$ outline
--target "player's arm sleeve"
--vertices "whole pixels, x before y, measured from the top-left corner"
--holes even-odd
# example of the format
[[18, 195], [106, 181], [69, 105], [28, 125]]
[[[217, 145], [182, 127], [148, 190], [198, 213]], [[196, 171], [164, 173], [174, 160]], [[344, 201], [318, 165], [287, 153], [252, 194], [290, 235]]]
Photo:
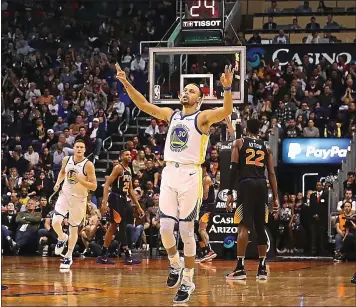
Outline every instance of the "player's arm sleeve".
[[232, 195], [232, 190], [234, 189], [238, 176], [238, 162], [239, 158], [238, 143], [237, 140], [234, 144], [231, 155], [231, 163], [229, 177], [230, 178], [229, 183], [229, 195]]

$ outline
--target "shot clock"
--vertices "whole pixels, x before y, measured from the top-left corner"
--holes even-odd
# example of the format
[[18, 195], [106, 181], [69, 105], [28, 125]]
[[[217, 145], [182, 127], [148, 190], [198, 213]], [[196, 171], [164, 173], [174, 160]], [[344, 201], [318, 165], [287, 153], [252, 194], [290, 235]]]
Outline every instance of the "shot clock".
[[224, 28], [224, 0], [186, 0], [184, 4], [185, 6], [184, 15], [181, 26], [183, 31], [196, 30], [218, 30], [222, 31]]

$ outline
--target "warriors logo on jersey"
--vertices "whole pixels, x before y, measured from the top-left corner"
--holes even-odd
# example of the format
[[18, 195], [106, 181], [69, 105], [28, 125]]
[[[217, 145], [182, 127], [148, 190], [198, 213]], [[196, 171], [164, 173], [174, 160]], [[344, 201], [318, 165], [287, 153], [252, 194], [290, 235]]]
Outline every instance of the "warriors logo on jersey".
[[67, 174], [67, 182], [70, 184], [76, 184], [77, 182], [72, 179], [72, 175], [74, 174], [78, 174], [78, 172], [76, 170], [72, 169], [68, 171]]
[[170, 147], [172, 151], [176, 152], [180, 152], [186, 149], [187, 147], [187, 143], [189, 139], [189, 129], [186, 125], [178, 124], [172, 129], [172, 130], [170, 138]]

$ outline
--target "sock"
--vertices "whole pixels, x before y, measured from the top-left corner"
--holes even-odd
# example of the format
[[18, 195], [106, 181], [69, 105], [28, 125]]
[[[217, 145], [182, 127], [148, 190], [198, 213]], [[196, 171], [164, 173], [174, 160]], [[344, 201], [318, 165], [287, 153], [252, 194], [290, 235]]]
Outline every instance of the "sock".
[[108, 248], [104, 246], [102, 248], [101, 256], [107, 257], [108, 255]]
[[244, 268], [244, 258], [246, 257], [242, 256], [238, 256], [237, 259], [237, 268], [239, 269]]
[[177, 251], [176, 254], [171, 256], [169, 255], [168, 254], [168, 258], [170, 262], [171, 266], [175, 267], [176, 268], [180, 266], [180, 259], [179, 254]]
[[266, 264], [266, 257], [260, 257], [259, 260], [260, 261], [259, 264], [260, 267], [264, 267]]
[[207, 244], [208, 253], [212, 251], [210, 243]]
[[192, 283], [193, 283], [194, 269], [195, 268], [185, 268], [183, 271], [182, 285], [183, 284], [184, 284], [188, 285]]

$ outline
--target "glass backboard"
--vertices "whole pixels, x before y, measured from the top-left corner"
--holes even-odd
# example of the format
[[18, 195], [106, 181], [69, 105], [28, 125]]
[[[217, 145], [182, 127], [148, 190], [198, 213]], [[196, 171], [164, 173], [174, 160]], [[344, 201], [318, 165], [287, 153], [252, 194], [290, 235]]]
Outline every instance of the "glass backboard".
[[219, 80], [221, 75], [224, 71], [225, 65], [232, 65], [235, 69], [232, 87], [233, 100], [234, 104], [243, 103], [244, 99], [244, 86], [246, 63], [246, 51], [245, 47], [232, 46], [224, 47], [226, 46], [212, 47], [192, 47], [150, 48], [149, 67], [150, 97], [150, 102], [157, 104], [179, 104], [178, 96], [186, 84], [191, 83], [196, 83], [202, 88], [204, 95], [204, 103], [218, 104], [223, 103], [223, 89]]

